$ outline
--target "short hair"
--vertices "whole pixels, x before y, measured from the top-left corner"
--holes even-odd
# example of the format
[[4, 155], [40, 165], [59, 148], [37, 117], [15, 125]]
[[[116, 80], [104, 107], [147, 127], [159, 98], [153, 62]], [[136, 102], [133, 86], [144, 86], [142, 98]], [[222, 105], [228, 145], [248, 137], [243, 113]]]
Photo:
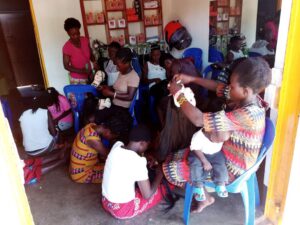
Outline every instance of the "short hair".
[[231, 44], [237, 41], [242, 41], [243, 39], [239, 36], [234, 36], [230, 38], [230, 42]]
[[272, 77], [271, 70], [268, 64], [263, 58], [259, 57], [251, 57], [241, 61], [233, 70], [233, 74], [235, 74], [238, 76], [238, 80], [239, 84], [243, 87], [250, 87], [253, 91], [255, 94], [259, 93], [265, 89], [271, 82]]
[[80, 29], [81, 28], [81, 24], [77, 19], [73, 18], [67, 18], [64, 23], [64, 28], [67, 33], [70, 29], [75, 28], [76, 28]]
[[157, 44], [152, 44], [151, 47], [151, 52], [157, 50], [161, 51], [160, 50], [160, 46]]
[[118, 59], [122, 61], [122, 63], [130, 63], [132, 61], [133, 55], [133, 50], [132, 50], [129, 48], [122, 48], [118, 50], [116, 54], [116, 59]]
[[118, 50], [121, 49], [121, 45], [117, 42], [114, 41], [112, 42], [108, 45], [108, 48], [114, 48]]
[[48, 108], [50, 101], [50, 100], [49, 96], [45, 90], [42, 91], [37, 95], [31, 99], [31, 105], [32, 113], [35, 113], [39, 108], [46, 109]]
[[122, 113], [119, 111], [111, 114], [105, 121], [99, 120], [99, 117], [96, 116], [95, 121], [97, 125], [102, 124], [105, 128], [109, 129], [112, 133], [116, 135], [121, 139], [124, 140], [122, 139], [126, 140], [128, 136], [128, 134], [132, 125], [133, 120], [129, 113]]
[[140, 141], [151, 141], [151, 133], [147, 126], [141, 124], [132, 128], [129, 135], [129, 141], [139, 142]]

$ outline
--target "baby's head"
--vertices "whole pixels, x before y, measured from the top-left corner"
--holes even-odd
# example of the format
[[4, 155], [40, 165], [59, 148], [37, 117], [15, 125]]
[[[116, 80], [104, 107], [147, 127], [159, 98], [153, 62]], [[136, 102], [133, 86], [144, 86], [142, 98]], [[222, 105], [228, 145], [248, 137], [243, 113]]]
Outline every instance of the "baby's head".
[[255, 95], [260, 93], [270, 84], [272, 76], [270, 68], [268, 64], [263, 58], [259, 57], [250, 57], [252, 58], [247, 58], [238, 63], [234, 68], [231, 75], [230, 80], [230, 92], [229, 96], [231, 100], [236, 102], [245, 100], [252, 95]]

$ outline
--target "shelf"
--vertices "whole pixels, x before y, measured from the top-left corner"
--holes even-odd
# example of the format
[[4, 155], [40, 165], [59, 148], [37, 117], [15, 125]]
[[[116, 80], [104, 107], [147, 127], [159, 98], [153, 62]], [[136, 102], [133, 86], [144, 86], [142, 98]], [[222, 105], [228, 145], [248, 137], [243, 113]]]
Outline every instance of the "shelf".
[[132, 21], [128, 21], [127, 19], [127, 23], [136, 23], [143, 22], [143, 20]]
[[100, 25], [105, 25], [105, 23], [100, 23], [94, 22], [96, 23], [88, 23], [85, 25], [89, 26]]
[[220, 20], [222, 21], [217, 21], [217, 23], [224, 23], [229, 21], [227, 20]]
[[160, 24], [150, 25], [145, 25], [145, 27], [155, 27], [162, 26], [161, 22]]
[[241, 17], [241, 15], [229, 15], [229, 17]]
[[108, 9], [105, 11], [110, 12], [122, 12], [126, 9], [109, 9], [108, 11]]
[[116, 27], [118, 28], [109, 28], [108, 26], [108, 30], [126, 30], [128, 28], [126, 27], [122, 28]]
[[144, 10], [157, 10], [161, 8], [158, 7], [154, 7], [156, 8], [144, 8]]

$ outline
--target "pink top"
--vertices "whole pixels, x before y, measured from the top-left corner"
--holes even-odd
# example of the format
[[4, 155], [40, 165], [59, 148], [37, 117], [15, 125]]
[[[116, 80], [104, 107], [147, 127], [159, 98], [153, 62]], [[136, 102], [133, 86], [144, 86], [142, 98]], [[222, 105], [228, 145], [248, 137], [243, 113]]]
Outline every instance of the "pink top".
[[[66, 111], [68, 111], [71, 107], [69, 102], [65, 96], [59, 95], [59, 102], [60, 110], [58, 111], [55, 104], [52, 104], [54, 105], [48, 107], [48, 109], [51, 114], [54, 120]], [[73, 118], [72, 113], [70, 113], [59, 121], [60, 122], [72, 123], [73, 122]]]
[[[72, 44], [70, 40], [67, 41], [63, 47], [63, 54], [68, 55], [70, 58], [70, 62], [72, 66], [78, 69], [82, 69], [87, 67], [85, 66], [88, 65], [90, 69], [91, 67], [90, 62], [90, 58], [91, 54], [89, 46], [89, 40], [85, 37], [80, 37], [81, 46], [80, 48], [76, 47]], [[80, 74], [72, 72], [70, 72], [70, 76], [73, 78], [80, 79], [85, 79], [89, 78], [87, 74]]]

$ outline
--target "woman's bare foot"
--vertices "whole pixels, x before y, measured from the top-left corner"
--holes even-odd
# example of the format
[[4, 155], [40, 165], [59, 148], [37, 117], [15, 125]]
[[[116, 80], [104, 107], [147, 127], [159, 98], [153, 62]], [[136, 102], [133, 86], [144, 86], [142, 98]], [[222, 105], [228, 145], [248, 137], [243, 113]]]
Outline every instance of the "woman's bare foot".
[[194, 201], [195, 203], [192, 207], [191, 212], [194, 213], [201, 213], [203, 210], [204, 209], [209, 206], [213, 204], [215, 201], [214, 197], [207, 195], [206, 198], [206, 200], [202, 201]]

